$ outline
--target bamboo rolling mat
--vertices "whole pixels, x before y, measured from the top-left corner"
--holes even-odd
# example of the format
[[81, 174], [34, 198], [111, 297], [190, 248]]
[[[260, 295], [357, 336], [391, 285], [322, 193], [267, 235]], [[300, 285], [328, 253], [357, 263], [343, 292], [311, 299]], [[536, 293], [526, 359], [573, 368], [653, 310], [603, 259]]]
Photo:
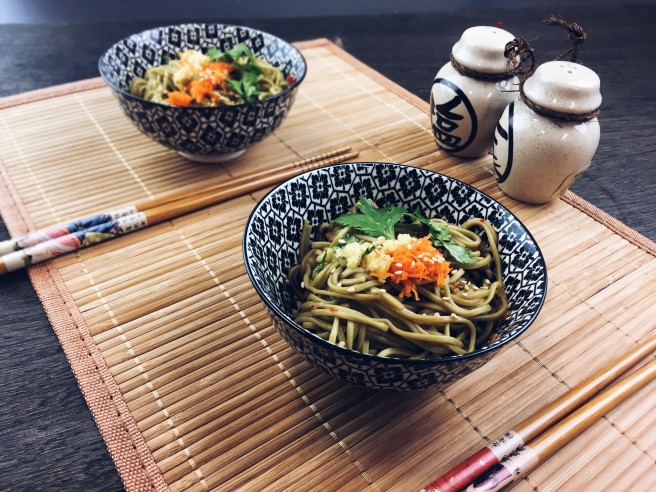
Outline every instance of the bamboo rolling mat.
[[[109, 90], [97, 79], [9, 98], [0, 102], [0, 200], [4, 219], [13, 235], [223, 175], [227, 179], [347, 145], [360, 152], [359, 160], [405, 163], [442, 172], [476, 186], [512, 210], [534, 234], [546, 258], [550, 282], [547, 302], [535, 324], [516, 342], [500, 351], [487, 365], [451, 385], [415, 393], [377, 392], [343, 385], [306, 364], [278, 337], [246, 275], [242, 260], [241, 236], [247, 217], [263, 190], [31, 268], [29, 272], [127, 490], [417, 490], [619, 354], [655, 332], [656, 245], [572, 194], [546, 206], [526, 206], [504, 196], [495, 185], [490, 157], [465, 162], [438, 151], [431, 134], [427, 105], [325, 40], [300, 43], [309, 70], [289, 117], [275, 133], [236, 160], [219, 166], [195, 165], [142, 136], [121, 113]], [[652, 384], [608, 415], [514, 487], [518, 490], [653, 490], [656, 486], [656, 384]]]

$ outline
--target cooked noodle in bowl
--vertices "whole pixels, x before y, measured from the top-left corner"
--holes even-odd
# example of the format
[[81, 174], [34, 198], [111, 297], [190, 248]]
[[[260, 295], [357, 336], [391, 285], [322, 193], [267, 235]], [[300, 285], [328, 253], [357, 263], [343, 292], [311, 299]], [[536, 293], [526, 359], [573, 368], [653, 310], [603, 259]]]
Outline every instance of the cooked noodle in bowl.
[[[301, 263], [290, 270], [289, 278], [297, 296], [302, 302], [294, 318], [300, 325], [332, 343], [367, 354], [412, 359], [423, 359], [470, 353], [488, 341], [497, 322], [507, 316], [508, 304], [501, 272], [496, 233], [490, 223], [483, 219], [470, 219], [460, 226], [449, 224], [441, 219], [428, 219], [405, 213], [421, 220], [408, 224], [396, 224], [389, 237], [372, 237], [356, 227], [340, 225], [340, 218], [319, 228], [319, 239], [307, 246], [309, 225], [306, 221], [301, 243]], [[359, 205], [365, 210], [375, 210], [377, 215], [372, 221], [383, 221], [400, 208], [373, 209], [365, 197], [361, 197]], [[368, 217], [360, 212], [342, 216], [342, 222], [360, 222]], [[455, 257], [443, 246], [444, 242], [451, 248]]]
[[529, 327], [541, 309], [546, 293], [546, 268], [535, 240], [517, 218], [489, 196], [455, 179], [423, 169], [384, 163], [352, 163], [311, 171], [283, 183], [261, 200], [251, 214], [244, 235], [244, 258], [248, 274], [281, 336], [308, 362], [346, 382], [379, 389], [412, 390], [449, 382], [479, 368], [501, 347], [513, 340]]
[[223, 53], [212, 46], [206, 50], [187, 49], [167, 59], [166, 63], [148, 69], [143, 77], [136, 77], [130, 81], [130, 92], [134, 95], [153, 102], [180, 107], [206, 107], [229, 106], [265, 99], [279, 94], [288, 88], [294, 81], [292, 74], [285, 77], [279, 68], [270, 64], [265, 58], [255, 56], [250, 48], [243, 42]]

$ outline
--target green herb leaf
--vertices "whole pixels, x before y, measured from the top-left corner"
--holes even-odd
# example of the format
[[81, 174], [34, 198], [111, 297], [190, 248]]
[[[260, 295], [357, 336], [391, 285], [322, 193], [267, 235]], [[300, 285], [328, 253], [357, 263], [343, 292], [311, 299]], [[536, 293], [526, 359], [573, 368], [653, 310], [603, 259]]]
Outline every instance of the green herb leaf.
[[372, 237], [378, 237], [382, 236], [388, 239], [395, 239], [394, 227], [398, 222], [406, 213], [405, 207], [391, 206], [379, 208], [374, 208], [371, 202], [363, 196], [359, 197], [360, 212], [343, 214], [334, 220], [339, 224], [355, 228]]
[[372, 245], [372, 246], [369, 247], [365, 249], [364, 253], [363, 253], [362, 257], [364, 257], [373, 252], [376, 248], [376, 247]]
[[341, 247], [341, 245], [349, 244], [355, 242], [361, 242], [353, 235], [349, 232], [348, 232], [340, 239], [339, 243]]
[[244, 101], [249, 102], [256, 100], [259, 93], [256, 83], [257, 83], [257, 75], [251, 72], [247, 72], [242, 75], [241, 80], [228, 79], [226, 82]]
[[[261, 73], [261, 69], [257, 64], [256, 59], [251, 49], [245, 43], [239, 43], [231, 49], [219, 54], [217, 50], [218, 56], [211, 61], [224, 61], [238, 66], [242, 71], [253, 72], [257, 74]], [[208, 56], [212, 57], [210, 53], [208, 49]]]
[[435, 225], [421, 213], [419, 209], [416, 209], [414, 214], [407, 214], [411, 219], [424, 225], [428, 230], [431, 236], [431, 241], [435, 247], [443, 247], [456, 262], [463, 264], [473, 264], [476, 260], [472, 257], [469, 249], [455, 242], [452, 237], [449, 228], [446, 224]]
[[243, 43], [239, 43], [231, 49], [221, 53], [217, 48], [213, 47], [208, 48], [207, 55], [213, 63], [220, 61], [229, 63], [233, 65], [234, 69], [233, 78], [226, 80], [228, 86], [246, 102], [251, 102], [257, 99], [260, 92], [257, 86], [257, 79], [262, 70], [258, 65], [255, 56], [249, 47]]
[[207, 51], [207, 55], [210, 59], [210, 61], [215, 62], [219, 60], [222, 57], [223, 53], [219, 51], [216, 47], [209, 47]]
[[455, 242], [452, 238], [447, 225], [441, 225], [437, 227], [440, 232], [436, 235], [431, 233], [431, 241], [437, 246], [443, 246], [448, 252], [451, 257], [457, 262], [463, 264], [472, 264], [477, 261], [472, 257], [469, 249]]
[[314, 269], [316, 272], [320, 272], [321, 271], [325, 268], [326, 264], [326, 256], [327, 256], [326, 252], [324, 252], [322, 257], [317, 265], [316, 265]]

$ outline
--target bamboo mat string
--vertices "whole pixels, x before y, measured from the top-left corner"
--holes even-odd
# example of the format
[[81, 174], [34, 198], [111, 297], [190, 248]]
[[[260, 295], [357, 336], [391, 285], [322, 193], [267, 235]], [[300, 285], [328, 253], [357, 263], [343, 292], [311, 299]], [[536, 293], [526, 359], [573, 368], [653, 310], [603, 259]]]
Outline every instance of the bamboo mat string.
[[135, 170], [133, 166], [128, 162], [109, 137], [98, 121], [78, 94], [73, 95], [100, 134], [112, 151], [114, 153], [121, 163], [128, 171], [148, 197], [152, 199], [153, 195], [147, 186]]
[[13, 134], [11, 129], [4, 118], [0, 113], [0, 121], [12, 144], [18, 154], [20, 160], [27, 170], [33, 182], [36, 186], [41, 197], [52, 215], [54, 223], [60, 222], [59, 217], [52, 203], [48, 197], [31, 165], [30, 161], [26, 156]]
[[364, 143], [367, 147], [381, 156], [384, 160], [389, 161], [393, 160], [386, 152], [378, 147], [365, 137], [361, 135], [346, 121], [337, 116], [323, 105], [319, 104], [314, 98], [308, 96], [300, 90], [298, 95], [304, 100], [310, 103], [328, 116], [341, 127], [345, 128], [355, 137]]
[[184, 451], [187, 456], [187, 461], [191, 468], [198, 474], [199, 482], [204, 485], [204, 478], [201, 472], [197, 467], [183, 440], [183, 438], [174, 424], [166, 408], [160, 399], [156, 389], [153, 385], [147, 372], [143, 367], [138, 355], [136, 355], [130, 342], [126, 337], [122, 330], [121, 326], [115, 317], [107, 301], [103, 296], [101, 291], [95, 283], [79, 251], [77, 251], [76, 256], [81, 265], [81, 269], [88, 279], [109, 316], [118, 333], [119, 337], [123, 343], [135, 366], [139, 371], [154, 401], [156, 402], [172, 431], [177, 436], [177, 442]]
[[[316, 59], [338, 73], [342, 77], [346, 79], [359, 88], [365, 93], [381, 103], [387, 108], [401, 116], [402, 119], [415, 126], [428, 135], [433, 139], [433, 134], [431, 128], [423, 125], [414, 120], [396, 106], [392, 105], [386, 100], [381, 97], [370, 88], [362, 84], [359, 80], [352, 76], [350, 72], [345, 71], [341, 69], [335, 64], [330, 62], [327, 57], [321, 56], [317, 53], [310, 54], [310, 59]], [[423, 119], [429, 121], [428, 117]]]

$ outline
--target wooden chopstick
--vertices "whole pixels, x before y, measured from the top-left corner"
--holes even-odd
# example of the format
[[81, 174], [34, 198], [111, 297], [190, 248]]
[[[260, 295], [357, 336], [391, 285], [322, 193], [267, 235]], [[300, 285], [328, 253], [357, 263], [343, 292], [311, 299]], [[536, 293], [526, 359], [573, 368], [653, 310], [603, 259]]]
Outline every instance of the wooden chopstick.
[[[577, 385], [497, 439], [487, 447], [482, 449], [423, 488], [421, 492], [451, 492], [465, 489], [480, 477], [500, 464], [503, 459], [515, 454], [519, 450], [527, 448], [526, 444], [531, 442], [530, 451], [525, 451], [524, 458], [533, 451], [543, 461], [593, 423], [602, 414], [618, 405], [652, 379], [656, 373], [656, 359], [638, 371], [597, 396], [597, 393], [653, 353], [656, 348], [656, 336], [653, 336], [583, 380]], [[608, 401], [609, 397], [618, 401]], [[598, 413], [603, 406], [603, 413]]]
[[[33, 232], [21, 237], [7, 240], [0, 242], [0, 255], [23, 249], [53, 239], [141, 212], [194, 195], [211, 192], [233, 186], [233, 182], [223, 178], [198, 185], [188, 186], [172, 192], [145, 199], [140, 200], [132, 204], [126, 205], [110, 211], [94, 213], [88, 216]], [[280, 172], [289, 169], [297, 169], [311, 164], [347, 154], [352, 147], [344, 147], [333, 151], [327, 152], [304, 159], [284, 164], [276, 168], [275, 172]], [[265, 170], [249, 175], [249, 179], [260, 179], [269, 175], [273, 171]]]
[[529, 443], [521, 448], [478, 480], [484, 480], [487, 486], [484, 490], [489, 491], [496, 491], [524, 477], [577, 436], [596, 422], [599, 418], [625, 401], [631, 396], [656, 378], [656, 358], [623, 380], [607, 389]]
[[280, 168], [266, 172], [260, 172], [232, 180], [228, 183], [218, 183], [198, 194], [163, 203], [136, 213], [55, 238], [0, 256], [0, 275], [50, 259], [118, 236], [186, 214], [271, 185], [294, 176], [302, 172], [350, 160], [358, 156], [358, 152], [347, 152], [320, 160], [309, 162], [305, 160], [302, 165]]

